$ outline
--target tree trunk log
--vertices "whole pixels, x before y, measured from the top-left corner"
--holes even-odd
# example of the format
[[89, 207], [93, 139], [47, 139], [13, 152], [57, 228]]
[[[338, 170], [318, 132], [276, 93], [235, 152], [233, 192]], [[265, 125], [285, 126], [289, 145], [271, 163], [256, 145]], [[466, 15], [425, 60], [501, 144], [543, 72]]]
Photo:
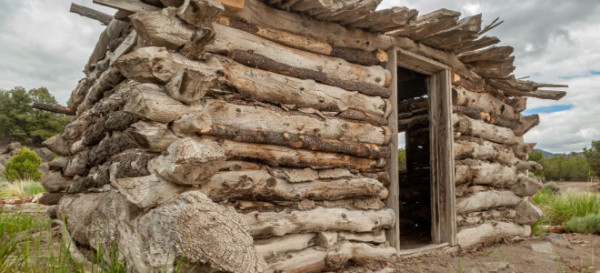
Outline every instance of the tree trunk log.
[[507, 209], [497, 210], [493, 209], [495, 210], [490, 210], [475, 212], [468, 213], [457, 215], [457, 225], [460, 227], [464, 227], [478, 225], [483, 224], [487, 222], [493, 221], [500, 222], [514, 222], [516, 215], [516, 211], [513, 209]]
[[145, 149], [150, 152], [161, 152], [166, 150], [169, 146], [172, 143], [178, 139], [168, 128], [165, 124], [160, 123], [156, 122], [140, 121], [133, 124], [127, 132], [128, 135], [141, 147]]
[[[132, 114], [140, 118], [142, 118], [163, 123], [168, 123], [178, 118], [183, 114], [191, 111], [191, 108], [171, 98], [163, 92], [163, 88], [154, 84], [140, 84], [135, 86], [132, 90], [129, 98], [123, 109], [124, 112]], [[196, 106], [195, 109], [200, 106]]]
[[520, 175], [519, 178], [518, 182], [511, 187], [510, 190], [516, 194], [516, 195], [525, 197], [528, 196], [532, 196], [537, 192], [542, 189], [543, 185], [537, 178], [530, 177], [526, 175]]
[[259, 240], [255, 240], [254, 243], [257, 252], [267, 260], [270, 258], [274, 258], [283, 254], [287, 254], [289, 252], [302, 250], [312, 246], [314, 243], [315, 233], [309, 233], [307, 234], [291, 234], [280, 237], [276, 237], [268, 239]]
[[89, 165], [89, 161], [88, 157], [89, 151], [85, 149], [85, 151], [80, 152], [75, 155], [71, 157], [64, 170], [63, 171], [63, 175], [67, 177], [73, 177], [76, 175], [87, 175]]
[[278, 213], [257, 213], [255, 212], [243, 215], [244, 221], [248, 227], [249, 233], [256, 238], [276, 236], [281, 236], [291, 233], [302, 233], [320, 231], [335, 231], [368, 232], [382, 228], [389, 228], [393, 226], [394, 222], [394, 214], [391, 209], [387, 209], [376, 211], [356, 211], [341, 209], [335, 209], [318, 208], [308, 211], [297, 211]]
[[485, 161], [473, 160], [466, 159], [468, 160], [457, 161], [455, 171], [455, 184], [458, 185], [466, 183], [485, 185], [492, 185], [498, 187], [514, 185], [518, 181], [517, 170], [514, 166], [509, 166], [496, 163], [489, 163]]
[[62, 176], [60, 171], [51, 171], [44, 173], [40, 180], [40, 183], [44, 189], [48, 192], [53, 193], [62, 192], [68, 189], [72, 182], [74, 182], [70, 178]]
[[526, 198], [515, 207], [516, 213], [515, 223], [525, 225], [530, 225], [537, 221], [543, 214], [542, 210], [530, 202], [529, 198]]
[[148, 167], [151, 173], [154, 173], [165, 180], [175, 184], [190, 186], [191, 185], [202, 185], [208, 182], [211, 177], [219, 170], [224, 163], [225, 159], [225, 153], [216, 141], [205, 139], [196, 139], [186, 138], [177, 140], [170, 145], [167, 150], [167, 154], [158, 157], [149, 162]]
[[457, 198], [456, 210], [458, 214], [462, 214], [467, 213], [478, 211], [482, 211], [498, 207], [511, 207], [516, 205], [523, 200], [510, 191], [485, 191], [481, 192], [478, 192], [470, 196], [462, 198]]
[[494, 142], [504, 144], [518, 144], [523, 142], [523, 138], [516, 135], [511, 129], [495, 126], [484, 122], [480, 120], [477, 120], [457, 114], [453, 114], [452, 116], [454, 127], [454, 131], [458, 133], [481, 138]]
[[531, 229], [529, 225], [525, 225], [525, 226], [512, 223], [496, 222], [491, 222], [480, 225], [476, 227], [466, 228], [458, 232], [457, 237], [458, 244], [463, 250], [479, 244], [494, 242], [503, 238], [516, 236], [527, 237], [531, 234]]
[[492, 115], [501, 116], [508, 119], [514, 119], [518, 117], [516, 112], [513, 107], [505, 103], [488, 93], [478, 93], [469, 91], [461, 87], [454, 87], [452, 91], [453, 96], [453, 104], [467, 107], [475, 109], [484, 112], [488, 112], [494, 114]]
[[223, 5], [217, 0], [187, 0], [182, 2], [184, 3], [178, 7], [177, 16], [189, 24], [199, 28], [211, 27], [212, 22], [216, 20], [220, 16], [224, 9]]
[[55, 153], [61, 156], [67, 156], [70, 154], [68, 142], [59, 134], [60, 135], [55, 135], [49, 138], [43, 142], [44, 147], [45, 147], [54, 153]]
[[266, 170], [242, 171], [220, 172], [216, 174], [206, 183], [200, 186], [200, 190], [212, 199], [217, 202], [230, 199], [236, 200], [254, 200], [267, 201], [276, 200], [289, 201], [314, 200], [318, 201], [325, 200], [336, 200], [352, 198], [358, 198], [377, 197], [384, 200], [387, 196], [387, 191], [379, 181], [373, 179], [367, 178], [354, 177], [349, 179], [340, 179], [328, 181], [319, 180], [303, 183], [291, 183], [283, 179], [279, 179], [273, 176]]
[[535, 115], [521, 116], [517, 119], [508, 119], [501, 116], [493, 116], [486, 112], [484, 112], [463, 106], [455, 105], [453, 109], [455, 113], [459, 113], [474, 119], [481, 119], [487, 123], [496, 125], [512, 129], [517, 136], [521, 136], [531, 129], [539, 124], [539, 115]]

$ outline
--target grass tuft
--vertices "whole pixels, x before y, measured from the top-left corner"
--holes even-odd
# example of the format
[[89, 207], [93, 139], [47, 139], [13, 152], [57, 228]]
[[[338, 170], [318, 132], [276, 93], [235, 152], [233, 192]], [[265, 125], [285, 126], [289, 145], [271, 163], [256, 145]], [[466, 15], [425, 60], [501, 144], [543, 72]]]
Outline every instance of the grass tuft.
[[583, 233], [600, 233], [600, 214], [592, 214], [581, 217], [575, 217], [571, 219], [565, 223], [565, 227], [566, 231], [570, 232]]
[[39, 182], [31, 180], [23, 180], [25, 181], [4, 182], [0, 182], [0, 197], [25, 197], [45, 192], [45, 190]]

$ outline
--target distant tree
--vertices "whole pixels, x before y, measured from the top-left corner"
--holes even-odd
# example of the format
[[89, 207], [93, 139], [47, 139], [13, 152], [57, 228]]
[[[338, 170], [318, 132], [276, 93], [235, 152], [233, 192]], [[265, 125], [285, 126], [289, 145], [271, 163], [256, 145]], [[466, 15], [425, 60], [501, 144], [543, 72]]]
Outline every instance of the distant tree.
[[596, 175], [600, 175], [600, 140], [594, 140], [596, 141], [592, 141], [590, 149], [584, 148], [584, 155], [591, 168], [591, 169]]
[[[538, 163], [543, 165], [544, 157], [542, 151], [538, 150], [534, 150], [530, 153], [529, 157], [529, 161], [534, 161]], [[531, 172], [537, 176], [544, 178], [544, 170], [532, 170]]]
[[546, 180], [553, 181], [584, 181], [589, 179], [590, 172], [591, 168], [586, 159], [575, 153], [566, 156], [562, 155], [556, 155], [550, 158], [546, 158], [542, 159], [541, 163], [543, 167], [543, 176]]
[[11, 157], [5, 167], [4, 174], [7, 179], [12, 181], [15, 180], [24, 180], [26, 179], [39, 180], [42, 174], [38, 169], [41, 163], [41, 158], [34, 152], [27, 148], [22, 148], [18, 153]]
[[57, 134], [63, 131], [64, 127], [70, 118], [64, 115], [52, 113], [32, 108], [30, 103], [37, 102], [55, 104], [56, 100], [45, 87], [28, 90], [27, 92], [23, 87], [16, 87], [10, 90], [0, 90], [0, 139], [14, 141], [27, 142], [33, 145], [40, 145], [42, 141], [53, 135]]
[[398, 151], [398, 166], [399, 170], [406, 170], [407, 166], [406, 165], [406, 150], [402, 148], [401, 147]]

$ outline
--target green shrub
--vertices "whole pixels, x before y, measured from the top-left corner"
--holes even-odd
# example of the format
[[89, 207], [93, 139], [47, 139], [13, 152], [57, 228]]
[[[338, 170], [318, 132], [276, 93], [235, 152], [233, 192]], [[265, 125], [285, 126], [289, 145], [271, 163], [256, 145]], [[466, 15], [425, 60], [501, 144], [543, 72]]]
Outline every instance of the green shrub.
[[600, 214], [592, 214], [582, 217], [576, 217], [571, 219], [565, 223], [565, 227], [566, 231], [570, 232], [583, 233], [600, 233]]
[[39, 180], [42, 174], [38, 169], [41, 163], [41, 158], [34, 152], [27, 148], [22, 148], [19, 152], [10, 159], [6, 165], [4, 173], [8, 180], [24, 180], [26, 179]]
[[31, 180], [24, 180], [20, 181], [16, 181], [12, 183], [6, 183], [4, 184], [0, 183], [0, 197], [25, 197], [33, 195], [40, 193], [45, 192], [45, 190], [39, 182]]

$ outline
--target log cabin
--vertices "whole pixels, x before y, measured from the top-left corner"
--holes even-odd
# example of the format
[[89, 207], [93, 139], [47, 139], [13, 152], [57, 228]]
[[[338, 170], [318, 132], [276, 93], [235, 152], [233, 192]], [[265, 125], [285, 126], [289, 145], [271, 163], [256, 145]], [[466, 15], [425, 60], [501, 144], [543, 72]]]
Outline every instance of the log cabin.
[[[81, 249], [116, 248], [130, 272], [171, 272], [178, 264], [186, 272], [316, 272], [391, 266], [399, 257], [437, 248], [466, 249], [509, 237], [530, 235], [530, 226], [542, 213], [529, 199], [542, 185], [527, 171], [542, 166], [526, 160], [535, 143], [524, 143], [523, 135], [539, 123], [538, 115], [522, 115], [528, 97], [557, 100], [563, 97], [567, 86], [520, 80], [513, 75], [513, 47], [498, 44], [499, 38], [483, 35], [500, 23], [482, 26], [481, 14], [462, 18], [459, 12], [443, 9], [424, 15], [403, 6], [377, 10], [380, 0], [93, 0], [119, 11], [113, 16], [73, 4], [71, 11], [106, 24], [84, 70], [86, 77], [79, 82], [62, 112], [76, 116], [63, 133], [47, 140], [44, 145], [58, 155], [42, 182], [50, 192], [65, 192], [58, 206], [58, 217], [64, 219], [66, 237], [74, 242], [71, 250], [77, 258]], [[398, 133], [405, 135], [407, 168], [398, 169]]]

